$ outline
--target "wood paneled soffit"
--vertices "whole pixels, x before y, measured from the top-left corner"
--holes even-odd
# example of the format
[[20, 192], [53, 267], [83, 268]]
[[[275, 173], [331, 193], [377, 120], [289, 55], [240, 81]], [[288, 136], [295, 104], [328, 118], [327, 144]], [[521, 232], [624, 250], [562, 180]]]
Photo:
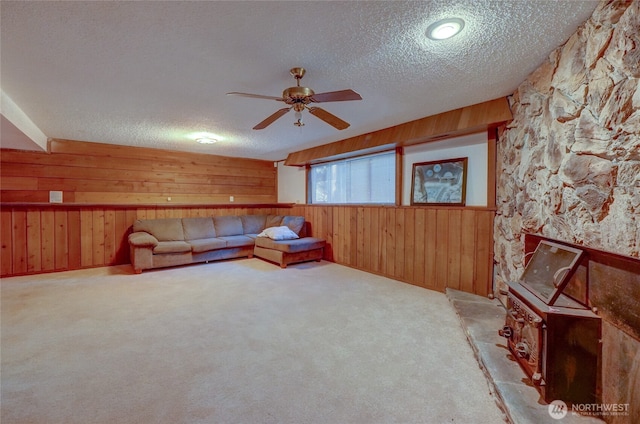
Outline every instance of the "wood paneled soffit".
[[391, 149], [395, 147], [418, 144], [484, 131], [491, 127], [495, 127], [513, 119], [506, 96], [493, 100], [430, 116], [388, 128], [312, 148], [290, 153], [285, 161], [285, 165], [294, 166], [303, 166], [311, 163]]
[[254, 167], [273, 168], [273, 162], [265, 160], [231, 157], [209, 154], [202, 154], [170, 150], [120, 145], [61, 139], [48, 139], [48, 152], [53, 154], [72, 155], [79, 155], [83, 157], [108, 158], [119, 158], [141, 160], [147, 160], [155, 162], [160, 162], [164, 161], [176, 164], [225, 166], [230, 164], [236, 167], [256, 168]]

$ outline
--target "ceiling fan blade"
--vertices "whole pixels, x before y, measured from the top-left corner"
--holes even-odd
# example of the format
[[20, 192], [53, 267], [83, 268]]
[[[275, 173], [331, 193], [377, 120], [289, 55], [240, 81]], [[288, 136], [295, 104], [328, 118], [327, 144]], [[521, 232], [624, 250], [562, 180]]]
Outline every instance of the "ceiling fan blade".
[[264, 129], [271, 124], [279, 118], [288, 112], [291, 108], [282, 108], [252, 128], [256, 130]]
[[339, 130], [347, 129], [350, 125], [350, 124], [342, 120], [336, 116], [330, 113], [325, 110], [318, 107], [312, 107], [308, 108], [309, 112], [313, 115], [324, 121]]
[[346, 89], [348, 90], [332, 91], [334, 92], [317, 93], [312, 96], [311, 99], [312, 102], [332, 102], [341, 101], [362, 100], [362, 97], [356, 92], [350, 89]]
[[237, 92], [230, 92], [225, 94], [229, 95], [245, 97], [263, 99], [271, 100], [284, 101], [284, 99], [280, 97], [269, 96], [263, 95], [254, 94]]

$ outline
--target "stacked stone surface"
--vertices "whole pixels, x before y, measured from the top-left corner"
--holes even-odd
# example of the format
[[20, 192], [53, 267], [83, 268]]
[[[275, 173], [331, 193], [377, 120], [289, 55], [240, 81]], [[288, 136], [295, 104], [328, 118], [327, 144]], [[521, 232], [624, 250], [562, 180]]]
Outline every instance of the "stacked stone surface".
[[640, 2], [601, 2], [592, 15], [565, 44], [554, 51], [545, 62], [522, 83], [510, 98], [514, 119], [500, 135], [498, 149], [498, 206], [495, 229], [495, 248], [498, 281], [517, 279], [523, 268], [523, 233], [530, 232], [557, 239], [636, 257], [640, 256]]

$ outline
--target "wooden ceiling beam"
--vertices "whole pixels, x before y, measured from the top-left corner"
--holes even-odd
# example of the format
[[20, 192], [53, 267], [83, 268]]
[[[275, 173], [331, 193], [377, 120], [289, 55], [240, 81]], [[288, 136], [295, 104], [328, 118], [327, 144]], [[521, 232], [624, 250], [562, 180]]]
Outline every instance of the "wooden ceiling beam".
[[492, 127], [496, 127], [513, 119], [506, 96], [493, 100], [434, 115], [380, 130], [331, 143], [295, 152], [290, 153], [285, 161], [285, 165], [294, 166], [304, 166], [309, 164], [395, 148], [428, 142], [484, 131]]

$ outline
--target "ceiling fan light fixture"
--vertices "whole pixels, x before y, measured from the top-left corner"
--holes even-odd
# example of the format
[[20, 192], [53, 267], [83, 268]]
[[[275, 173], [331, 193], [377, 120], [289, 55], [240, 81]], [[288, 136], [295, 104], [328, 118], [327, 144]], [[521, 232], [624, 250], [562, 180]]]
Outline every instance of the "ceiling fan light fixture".
[[362, 97], [356, 92], [350, 89], [320, 93], [315, 93], [311, 88], [300, 86], [300, 80], [304, 75], [305, 71], [304, 68], [297, 67], [290, 70], [290, 74], [296, 79], [296, 86], [284, 89], [282, 97], [276, 97], [250, 93], [234, 92], [226, 93], [229, 95], [280, 101], [284, 103], [288, 106], [280, 109], [253, 127], [254, 130], [263, 130], [292, 109], [296, 112], [296, 120], [293, 125], [300, 127], [304, 125], [301, 114], [305, 109], [309, 109], [309, 113], [337, 129], [342, 130], [350, 126], [349, 124], [341, 119], [325, 110], [318, 107], [309, 107], [308, 105], [312, 103], [333, 102], [357, 100], [362, 100]]
[[465, 25], [464, 20], [457, 18], [447, 18], [435, 22], [429, 25], [426, 31], [427, 37], [433, 40], [442, 40], [450, 38], [456, 35], [461, 32]]
[[218, 140], [213, 138], [207, 137], [198, 137], [200, 138], [196, 138], [195, 141], [201, 144], [213, 144], [217, 142]]

